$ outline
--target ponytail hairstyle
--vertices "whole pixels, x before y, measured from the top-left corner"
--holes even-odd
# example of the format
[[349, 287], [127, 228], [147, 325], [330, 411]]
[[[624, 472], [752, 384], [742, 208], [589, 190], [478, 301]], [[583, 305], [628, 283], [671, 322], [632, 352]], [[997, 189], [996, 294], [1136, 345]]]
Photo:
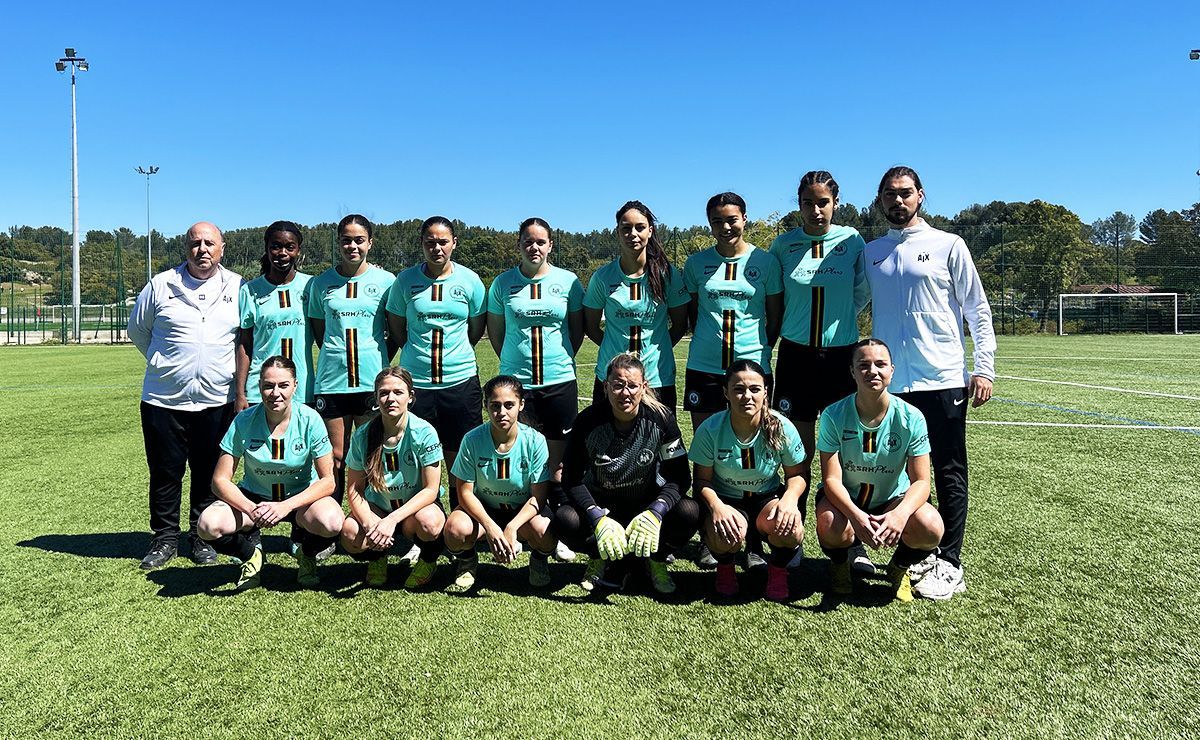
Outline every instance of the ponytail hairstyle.
[[281, 368], [289, 372], [293, 378], [297, 378], [297, 367], [294, 361], [287, 357], [282, 355], [274, 355], [267, 358], [262, 365], [260, 371], [260, 379], [268, 368], [273, 367]]
[[725, 192], [712, 196], [708, 201], [706, 207], [706, 217], [711, 215], [714, 209], [729, 205], [737, 206], [744, 217], [746, 213], [746, 203], [740, 195], [732, 192]]
[[646, 267], [647, 279], [653, 299], [659, 303], [666, 304], [667, 281], [672, 268], [667, 258], [658, 232], [656, 218], [650, 209], [640, 201], [632, 200], [625, 203], [616, 213], [616, 219], [619, 225], [621, 216], [630, 210], [635, 210], [642, 214], [647, 220], [651, 229], [651, 233], [646, 250]]
[[861, 340], [852, 345], [851, 360], [850, 365], [852, 372], [858, 354], [861, 349], [870, 346], [881, 346], [887, 351], [890, 361], [892, 354], [890, 348], [883, 340], [875, 337], [870, 337]]
[[552, 241], [552, 230], [547, 221], [539, 217], [530, 217], [520, 223], [518, 231], [518, 245], [520, 242], [521, 234], [529, 227], [533, 225], [538, 225], [545, 229], [551, 241]]
[[[515, 376], [504, 374], [491, 378], [482, 388], [482, 393], [485, 410], [493, 392], [500, 388], [510, 388], [520, 401], [524, 403], [526, 399], [526, 390], [521, 382]], [[522, 409], [519, 413], [517, 419], [519, 424], [530, 426], [526, 412]]]
[[271, 236], [275, 233], [280, 232], [286, 232], [294, 234], [297, 240], [297, 246], [302, 247], [303, 243], [303, 236], [298, 225], [290, 221], [276, 221], [267, 227], [264, 233], [264, 254], [260, 257], [261, 274], [266, 275], [269, 271], [270, 266], [269, 253], [269, 248]]
[[[623, 352], [613, 357], [606, 368], [605, 381], [610, 380], [615, 372], [621, 370], [636, 370], [642, 375], [644, 384], [646, 375], [644, 364], [634, 352]], [[657, 393], [651, 388], [646, 387], [642, 399], [641, 404], [662, 415], [666, 416], [672, 411], [658, 399]]]
[[368, 239], [373, 239], [373, 225], [366, 217], [358, 214], [351, 214], [342, 218], [338, 223], [337, 232], [340, 236], [345, 227], [352, 224], [356, 224], [361, 226], [367, 231]]
[[[384, 473], [383, 456], [383, 423], [380, 415], [376, 415], [368, 423], [366, 465], [366, 475], [369, 486], [379, 492], [387, 491], [387, 485]], [[411, 399], [414, 387], [412, 376], [408, 370], [398, 366], [388, 366], [379, 372], [374, 381], [374, 387], [376, 395], [382, 381], [388, 378], [399, 378], [407, 386]]]
[[[759, 414], [759, 429], [768, 448], [775, 452], [780, 452], [785, 446], [784, 432], [781, 421], [771, 410], [771, 393], [768, 386], [763, 406]], [[725, 387], [728, 388], [735, 375], [742, 372], [751, 372], [759, 375], [763, 379], [765, 388], [767, 375], [763, 367], [755, 361], [746, 359], [736, 361], [727, 369], [724, 380]]]
[[453, 223], [445, 217], [441, 216], [432, 216], [423, 221], [420, 227], [419, 233], [422, 240], [430, 227], [437, 225], [441, 225], [448, 229], [452, 238], [456, 238], [456, 233]]
[[839, 187], [837, 182], [829, 172], [825, 171], [808, 171], [801, 179], [797, 191], [798, 202], [802, 195], [803, 191], [807, 188], [813, 185], [820, 184], [825, 185], [829, 190], [835, 202], [839, 199]]
[[911, 178], [917, 190], [924, 190], [918, 173], [910, 167], [902, 165], [892, 167], [886, 171], [880, 181], [877, 191], [877, 198], [881, 195], [888, 182], [893, 179], [907, 176]]

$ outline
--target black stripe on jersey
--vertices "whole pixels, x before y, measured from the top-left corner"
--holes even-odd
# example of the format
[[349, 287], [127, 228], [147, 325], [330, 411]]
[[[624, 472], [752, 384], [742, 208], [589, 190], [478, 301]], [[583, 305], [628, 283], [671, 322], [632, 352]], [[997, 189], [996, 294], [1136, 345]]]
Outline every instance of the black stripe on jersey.
[[810, 346], [819, 348], [822, 344], [823, 330], [823, 318], [825, 303], [824, 286], [812, 286], [812, 291], [810, 307]]
[[737, 262], [725, 263], [724, 279], [728, 281], [732, 281], [737, 279]]
[[348, 328], [345, 332], [346, 358], [347, 370], [347, 385], [352, 388], [356, 388], [360, 386], [359, 368], [358, 345], [357, 337], [358, 333], [358, 329]]
[[722, 369], [728, 369], [734, 361], [734, 348], [736, 313], [734, 310], [724, 310], [722, 313], [722, 327], [721, 331], [722, 351]]
[[869, 505], [874, 489], [874, 485], [870, 483], [861, 483], [859, 491], [859, 499], [858, 503], [859, 507], [864, 509]]
[[386, 451], [384, 454], [384, 465], [387, 472], [398, 472], [400, 467], [400, 457], [397, 451]]
[[877, 431], [863, 431], [863, 453], [873, 453], [877, 452]]
[[431, 382], [435, 383], [439, 383], [443, 382], [444, 349], [444, 336], [443, 329], [439, 328], [433, 328], [431, 334], [430, 363], [431, 371]]
[[346, 299], [356, 299], [358, 296], [358, 284], [355, 282], [347, 282], [346, 285]]
[[511, 472], [511, 464], [509, 458], [498, 458], [496, 462], [497, 480], [505, 480], [509, 479]]
[[443, 285], [436, 283], [431, 285], [430, 296], [431, 301], [443, 301]]
[[543, 363], [544, 359], [543, 348], [543, 328], [539, 326], [531, 327], [531, 357], [532, 361], [531, 378], [532, 384], [539, 385], [543, 383]]
[[272, 500], [278, 502], [284, 500], [285, 494], [285, 487], [283, 483], [273, 483], [271, 486], [271, 492]]
[[815, 259], [820, 259], [824, 257], [823, 240], [813, 240], [811, 243], [811, 256]]
[[540, 300], [542, 297], [542, 287], [540, 283], [532, 283], [530, 286], [530, 299], [535, 300]]
[[271, 460], [284, 460], [285, 443], [285, 439], [270, 438], [271, 448]]
[[293, 359], [293, 350], [294, 340], [290, 338], [283, 338], [280, 343], [280, 355], [288, 359]]
[[756, 460], [753, 448], [743, 448], [741, 451], [741, 459], [742, 469], [747, 470], [754, 469], [756, 465]]
[[642, 287], [641, 283], [629, 283], [629, 300], [634, 301], [640, 301], [642, 296]]
[[290, 298], [290, 290], [283, 290], [278, 293], [279, 308], [290, 308], [292, 304]]
[[629, 346], [628, 349], [631, 352], [640, 352], [642, 345], [642, 341], [641, 334], [643, 329], [639, 326], [630, 326]]

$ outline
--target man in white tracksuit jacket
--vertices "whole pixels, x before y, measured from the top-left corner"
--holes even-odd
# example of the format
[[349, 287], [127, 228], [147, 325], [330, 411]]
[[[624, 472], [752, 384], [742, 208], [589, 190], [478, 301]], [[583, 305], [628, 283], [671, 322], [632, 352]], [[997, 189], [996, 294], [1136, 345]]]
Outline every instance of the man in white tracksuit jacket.
[[[192, 226], [185, 235], [185, 262], [154, 276], [141, 292], [129, 317], [128, 335], [147, 360], [139, 409], [150, 476], [150, 506], [151, 546], [140, 566], [148, 571], [162, 566], [176, 555], [180, 537], [180, 506], [185, 465], [190, 469], [190, 523], [193, 528], [201, 511], [214, 500], [211, 481], [219, 451], [218, 446], [233, 415], [235, 350], [238, 333], [240, 276], [220, 266], [224, 243], [219, 228], [203, 221]], [[188, 553], [196, 563], [205, 564], [216, 561], [216, 554], [209, 544], [193, 536]]]
[[[960, 557], [967, 516], [968, 476], [966, 441], [967, 400], [977, 407], [990, 400], [995, 375], [994, 358], [996, 345], [989, 305], [969, 251], [961, 237], [932, 228], [918, 214], [925, 197], [918, 174], [908, 167], [892, 167], [881, 180], [877, 202], [892, 227], [887, 235], [869, 243], [863, 255], [872, 296], [873, 335], [889, 344], [896, 369], [889, 390], [918, 408], [925, 417], [929, 431], [938, 507], [946, 528], [936, 557], [912, 568], [913, 590], [926, 598], [947, 599], [966, 589]], [[967, 372], [963, 321], [967, 321], [974, 344], [972, 370]]]

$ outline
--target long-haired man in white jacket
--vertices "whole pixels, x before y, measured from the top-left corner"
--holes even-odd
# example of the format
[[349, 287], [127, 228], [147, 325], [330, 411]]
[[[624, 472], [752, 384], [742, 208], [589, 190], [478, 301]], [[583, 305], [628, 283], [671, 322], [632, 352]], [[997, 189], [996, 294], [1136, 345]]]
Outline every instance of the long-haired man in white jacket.
[[[966, 588], [960, 556], [967, 517], [968, 475], [966, 440], [967, 401], [976, 408], [991, 399], [994, 377], [995, 340], [991, 311], [970, 252], [961, 237], [931, 227], [918, 215], [925, 196], [918, 173], [900, 165], [887, 170], [878, 187], [877, 204], [892, 227], [887, 234], [869, 243], [863, 253], [872, 296], [873, 334], [891, 347], [895, 368], [891, 389], [922, 412], [928, 425], [938, 506], [946, 527], [936, 558], [917, 564], [912, 571], [914, 590], [925, 598], [948, 599]], [[972, 368], [968, 370], [965, 359], [964, 318], [973, 339]]]

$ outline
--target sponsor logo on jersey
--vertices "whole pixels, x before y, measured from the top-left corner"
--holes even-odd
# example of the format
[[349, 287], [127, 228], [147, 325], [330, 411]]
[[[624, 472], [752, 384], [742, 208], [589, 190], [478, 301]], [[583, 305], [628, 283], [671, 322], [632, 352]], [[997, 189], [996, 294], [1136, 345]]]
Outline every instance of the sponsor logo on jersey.
[[930, 253], [923, 253], [917, 256], [917, 262], [925, 262], [930, 261]]
[[305, 443], [303, 439], [297, 439], [292, 448], [294, 452], [298, 453], [303, 451], [306, 447]]
[[251, 438], [245, 448], [250, 451], [255, 451], [259, 449], [266, 443], [266, 439], [256, 438]]
[[638, 463], [641, 465], [648, 465], [653, 459], [654, 455], [652, 450], [644, 449], [638, 453]]
[[745, 271], [745, 277], [749, 280], [756, 280], [760, 277], [760, 272], [758, 268], [754, 267], [748, 267]]
[[370, 297], [377, 297], [380, 293], [380, 286], [373, 284], [367, 284], [364, 288], [366, 295]]
[[451, 293], [452, 297], [458, 300], [466, 300], [466, 293], [465, 289], [461, 286], [456, 286], [452, 288]]
[[882, 262], [886, 261], [887, 257], [877, 260], [873, 261], [873, 265], [877, 266], [881, 264]]
[[663, 445], [660, 449], [660, 459], [665, 460], [669, 460], [687, 454], [681, 439], [675, 439]]
[[839, 256], [845, 253], [847, 248], [845, 242], [840, 242], [832, 250], [831, 254]]
[[890, 432], [885, 440], [884, 445], [887, 450], [892, 451], [896, 450], [899, 446], [900, 442], [899, 436], [894, 432]]
[[786, 413], [790, 411], [792, 406], [791, 402], [789, 398], [780, 398], [778, 404], [779, 402], [779, 408], [782, 412]]

